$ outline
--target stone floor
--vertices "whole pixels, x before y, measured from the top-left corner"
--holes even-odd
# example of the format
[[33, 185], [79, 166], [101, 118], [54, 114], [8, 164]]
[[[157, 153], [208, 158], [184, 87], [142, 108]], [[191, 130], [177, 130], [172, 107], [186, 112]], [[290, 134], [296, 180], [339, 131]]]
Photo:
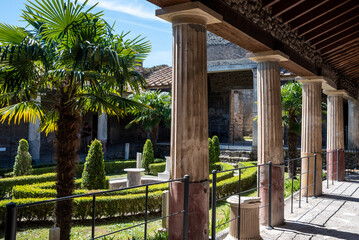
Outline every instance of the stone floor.
[[347, 180], [343, 182], [339, 182], [329, 183], [329, 187], [327, 190], [327, 183], [323, 181], [323, 195], [315, 199], [310, 198], [307, 204], [305, 198], [301, 200], [301, 208], [298, 208], [299, 201], [297, 195], [294, 200], [294, 213], [290, 213], [290, 200], [286, 200], [285, 213], [285, 224], [272, 230], [261, 229], [261, 235], [263, 239], [310, 239], [314, 240], [323, 239], [351, 239], [359, 240], [359, 174], [348, 176]]

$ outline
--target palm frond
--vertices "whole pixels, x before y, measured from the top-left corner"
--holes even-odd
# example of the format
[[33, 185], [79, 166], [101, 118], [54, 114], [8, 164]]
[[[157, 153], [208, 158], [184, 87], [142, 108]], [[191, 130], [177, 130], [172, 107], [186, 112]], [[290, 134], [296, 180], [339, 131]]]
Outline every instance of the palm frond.
[[41, 119], [43, 115], [43, 112], [42, 107], [40, 102], [33, 100], [31, 101], [26, 101], [17, 103], [13, 105], [7, 106], [0, 109], [0, 122], [3, 123], [7, 120], [8, 120], [8, 124], [11, 124], [12, 119], [14, 123], [17, 124], [21, 123], [21, 121], [25, 122], [29, 122], [36, 123], [36, 119]]

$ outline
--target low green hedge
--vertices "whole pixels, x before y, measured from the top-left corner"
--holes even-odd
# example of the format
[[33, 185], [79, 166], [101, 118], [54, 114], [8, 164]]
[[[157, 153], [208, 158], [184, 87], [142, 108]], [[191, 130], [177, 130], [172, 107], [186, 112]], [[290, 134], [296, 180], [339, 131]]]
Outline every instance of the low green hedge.
[[157, 176], [159, 174], [157, 173], [164, 172], [165, 170], [166, 164], [165, 162], [163, 163], [157, 163], [151, 164], [149, 165], [150, 173], [153, 175]]
[[[136, 162], [135, 160], [125, 161], [119, 160], [121, 161], [109, 161], [105, 162], [105, 170], [106, 174], [114, 174], [123, 172], [123, 169], [128, 168], [135, 168], [136, 166]], [[56, 172], [56, 166], [48, 166], [44, 167], [38, 168], [33, 168], [33, 171], [32, 175], [38, 175], [48, 173], [52, 173]], [[84, 165], [83, 163], [79, 163], [81, 164], [76, 164], [76, 174], [79, 178], [81, 176], [83, 171]], [[12, 177], [12, 169], [1, 169], [0, 171], [0, 175], [7, 177]]]
[[[135, 195], [127, 194], [129, 195], [107, 196], [100, 196], [96, 197], [96, 217], [100, 218], [104, 216], [109, 217], [122, 216], [130, 214], [134, 214], [143, 213], [145, 210], [145, 194], [133, 194]], [[48, 203], [40, 205], [36, 205], [19, 209], [17, 213], [18, 221], [25, 220], [49, 220], [53, 215], [53, 211], [54, 203]], [[83, 220], [91, 217], [92, 211], [92, 197], [83, 197], [74, 199], [74, 207], [73, 216], [74, 218]], [[26, 199], [17, 199], [0, 201], [0, 224], [4, 224], [6, 213], [6, 204], [10, 202], [18, 204], [24, 204], [47, 200], [51, 198], [28, 198]], [[148, 204], [148, 208], [149, 212], [156, 212], [160, 210], [162, 201], [162, 191], [158, 191], [149, 193]]]

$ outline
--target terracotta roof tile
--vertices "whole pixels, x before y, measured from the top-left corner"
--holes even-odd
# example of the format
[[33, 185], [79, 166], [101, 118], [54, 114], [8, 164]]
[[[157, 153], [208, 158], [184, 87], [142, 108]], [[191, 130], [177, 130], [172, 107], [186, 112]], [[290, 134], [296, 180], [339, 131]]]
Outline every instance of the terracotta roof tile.
[[172, 67], [166, 67], [152, 73], [146, 78], [146, 82], [147, 82], [149, 88], [158, 87], [170, 87], [172, 83]]

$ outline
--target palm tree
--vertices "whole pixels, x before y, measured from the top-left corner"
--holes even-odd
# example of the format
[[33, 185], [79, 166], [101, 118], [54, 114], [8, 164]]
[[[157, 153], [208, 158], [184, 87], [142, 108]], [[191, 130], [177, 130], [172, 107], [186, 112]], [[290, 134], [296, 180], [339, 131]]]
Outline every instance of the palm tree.
[[[5, 121], [19, 123], [40, 120], [40, 130], [48, 133], [54, 131], [57, 139], [56, 157], [57, 161], [57, 197], [72, 195], [74, 188], [75, 167], [74, 163], [80, 142], [81, 119], [84, 114], [91, 111], [120, 116], [134, 109], [143, 108], [142, 104], [121, 97], [125, 91], [138, 91], [145, 83], [143, 77], [135, 70], [148, 54], [151, 47], [149, 42], [140, 37], [130, 40], [125, 40], [127, 33], [115, 34], [113, 28], [102, 17], [102, 12], [93, 12], [95, 6], [86, 6], [87, 0], [82, 4], [68, 0], [29, 0], [21, 17], [29, 24], [26, 29], [6, 24], [0, 23], [0, 108], [1, 122]], [[69, 239], [71, 228], [72, 208], [72, 201], [57, 202], [55, 209], [56, 225], [61, 228], [61, 239]], [[33, 100], [41, 95], [41, 101]]]
[[[287, 129], [288, 154], [290, 159], [297, 158], [297, 147], [299, 142], [299, 138], [301, 129], [301, 120], [302, 98], [302, 83], [287, 83], [281, 87], [282, 105], [282, 120], [283, 124]], [[291, 161], [289, 164], [289, 177], [296, 177], [296, 161]]]
[[158, 134], [159, 126], [161, 122], [164, 123], [165, 127], [170, 128], [171, 122], [171, 97], [170, 93], [166, 92], [161, 92], [158, 90], [156, 91], [145, 91], [140, 94], [133, 94], [129, 96], [129, 100], [130, 99], [144, 105], [151, 107], [151, 109], [133, 109], [132, 113], [135, 118], [125, 128], [129, 128], [135, 124], [140, 124], [146, 132], [150, 134], [150, 138], [153, 144], [156, 145]]

